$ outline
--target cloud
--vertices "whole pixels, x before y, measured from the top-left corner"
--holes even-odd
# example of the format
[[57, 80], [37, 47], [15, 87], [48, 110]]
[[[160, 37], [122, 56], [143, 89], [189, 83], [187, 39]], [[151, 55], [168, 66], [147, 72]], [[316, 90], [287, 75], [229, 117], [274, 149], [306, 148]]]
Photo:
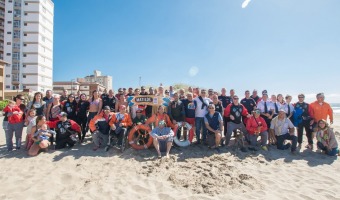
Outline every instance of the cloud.
[[242, 8], [246, 8], [250, 2], [252, 0], [245, 0], [242, 4]]
[[194, 66], [190, 68], [189, 71], [189, 76], [192, 77], [196, 76], [198, 74], [199, 70], [199, 68]]

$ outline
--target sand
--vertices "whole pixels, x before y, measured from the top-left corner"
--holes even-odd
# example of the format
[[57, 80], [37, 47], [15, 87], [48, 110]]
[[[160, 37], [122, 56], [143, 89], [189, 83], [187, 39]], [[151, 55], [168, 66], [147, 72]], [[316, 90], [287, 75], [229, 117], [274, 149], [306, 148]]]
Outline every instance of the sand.
[[[8, 153], [6, 150], [4, 132], [0, 126], [0, 199], [139, 199], [268, 199], [340, 199], [340, 164], [336, 157], [330, 157], [304, 148], [306, 141], [305, 137], [303, 146], [298, 155], [291, 155], [289, 151], [280, 151], [271, 146], [268, 152], [260, 151], [243, 153], [231, 147], [222, 149], [220, 154], [203, 146], [191, 146], [187, 148], [173, 148], [170, 159], [155, 159], [156, 153], [154, 149], [138, 151], [129, 148], [123, 154], [114, 148], [107, 152], [101, 149], [93, 153], [90, 141], [85, 145], [78, 145], [71, 149], [42, 153], [35, 157], [28, 157], [26, 150], [19, 150]], [[340, 141], [340, 115], [336, 115], [334, 127], [337, 132], [338, 141]]]

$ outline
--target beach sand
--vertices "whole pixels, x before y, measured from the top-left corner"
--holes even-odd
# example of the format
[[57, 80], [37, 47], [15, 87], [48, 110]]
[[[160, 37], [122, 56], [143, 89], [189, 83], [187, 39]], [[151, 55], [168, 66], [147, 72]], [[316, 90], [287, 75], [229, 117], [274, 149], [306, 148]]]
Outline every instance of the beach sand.
[[[152, 149], [139, 151], [129, 148], [122, 154], [115, 148], [106, 153], [102, 148], [94, 152], [90, 141], [85, 145], [78, 145], [71, 149], [42, 153], [35, 157], [28, 157], [25, 150], [14, 151], [9, 153], [6, 151], [4, 131], [1, 126], [0, 133], [0, 199], [139, 199], [269, 199], [340, 199], [340, 164], [336, 157], [331, 157], [305, 149], [306, 141], [305, 137], [303, 146], [298, 155], [291, 155], [289, 151], [280, 151], [271, 146], [268, 152], [263, 151], [242, 153], [238, 150], [221, 148], [221, 155], [203, 146], [191, 146], [187, 148], [173, 148], [170, 159], [155, 159], [156, 151]], [[340, 142], [340, 115], [336, 115], [334, 127], [337, 132], [337, 138]]]

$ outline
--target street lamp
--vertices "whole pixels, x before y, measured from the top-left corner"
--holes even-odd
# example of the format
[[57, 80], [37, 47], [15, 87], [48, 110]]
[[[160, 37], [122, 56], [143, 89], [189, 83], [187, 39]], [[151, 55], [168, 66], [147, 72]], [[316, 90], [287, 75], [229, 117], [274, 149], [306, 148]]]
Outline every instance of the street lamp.
[[71, 94], [73, 94], [73, 83], [75, 80], [76, 79], [71, 79]]

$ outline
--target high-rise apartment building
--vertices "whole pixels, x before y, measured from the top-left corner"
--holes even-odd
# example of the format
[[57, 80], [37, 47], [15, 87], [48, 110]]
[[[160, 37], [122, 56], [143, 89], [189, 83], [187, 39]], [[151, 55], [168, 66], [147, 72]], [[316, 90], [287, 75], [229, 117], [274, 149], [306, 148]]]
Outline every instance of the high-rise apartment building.
[[[31, 89], [31, 90], [44, 92], [48, 89], [52, 89], [53, 80], [53, 31], [54, 9], [54, 4], [52, 0], [7, 0], [3, 1], [0, 1], [0, 42], [3, 35], [3, 55], [1, 55], [1, 43], [0, 46], [0, 54], [5, 62], [9, 63], [5, 68], [5, 89]], [[2, 34], [1, 23], [4, 25], [4, 31]], [[2, 8], [4, 4], [5, 9]]]
[[83, 83], [81, 82], [94, 83], [98, 83], [102, 85], [108, 90], [112, 89], [112, 76], [104, 75], [101, 74], [101, 71], [95, 70], [94, 69], [94, 74], [92, 75], [87, 76], [83, 78], [77, 78], [77, 81]]

